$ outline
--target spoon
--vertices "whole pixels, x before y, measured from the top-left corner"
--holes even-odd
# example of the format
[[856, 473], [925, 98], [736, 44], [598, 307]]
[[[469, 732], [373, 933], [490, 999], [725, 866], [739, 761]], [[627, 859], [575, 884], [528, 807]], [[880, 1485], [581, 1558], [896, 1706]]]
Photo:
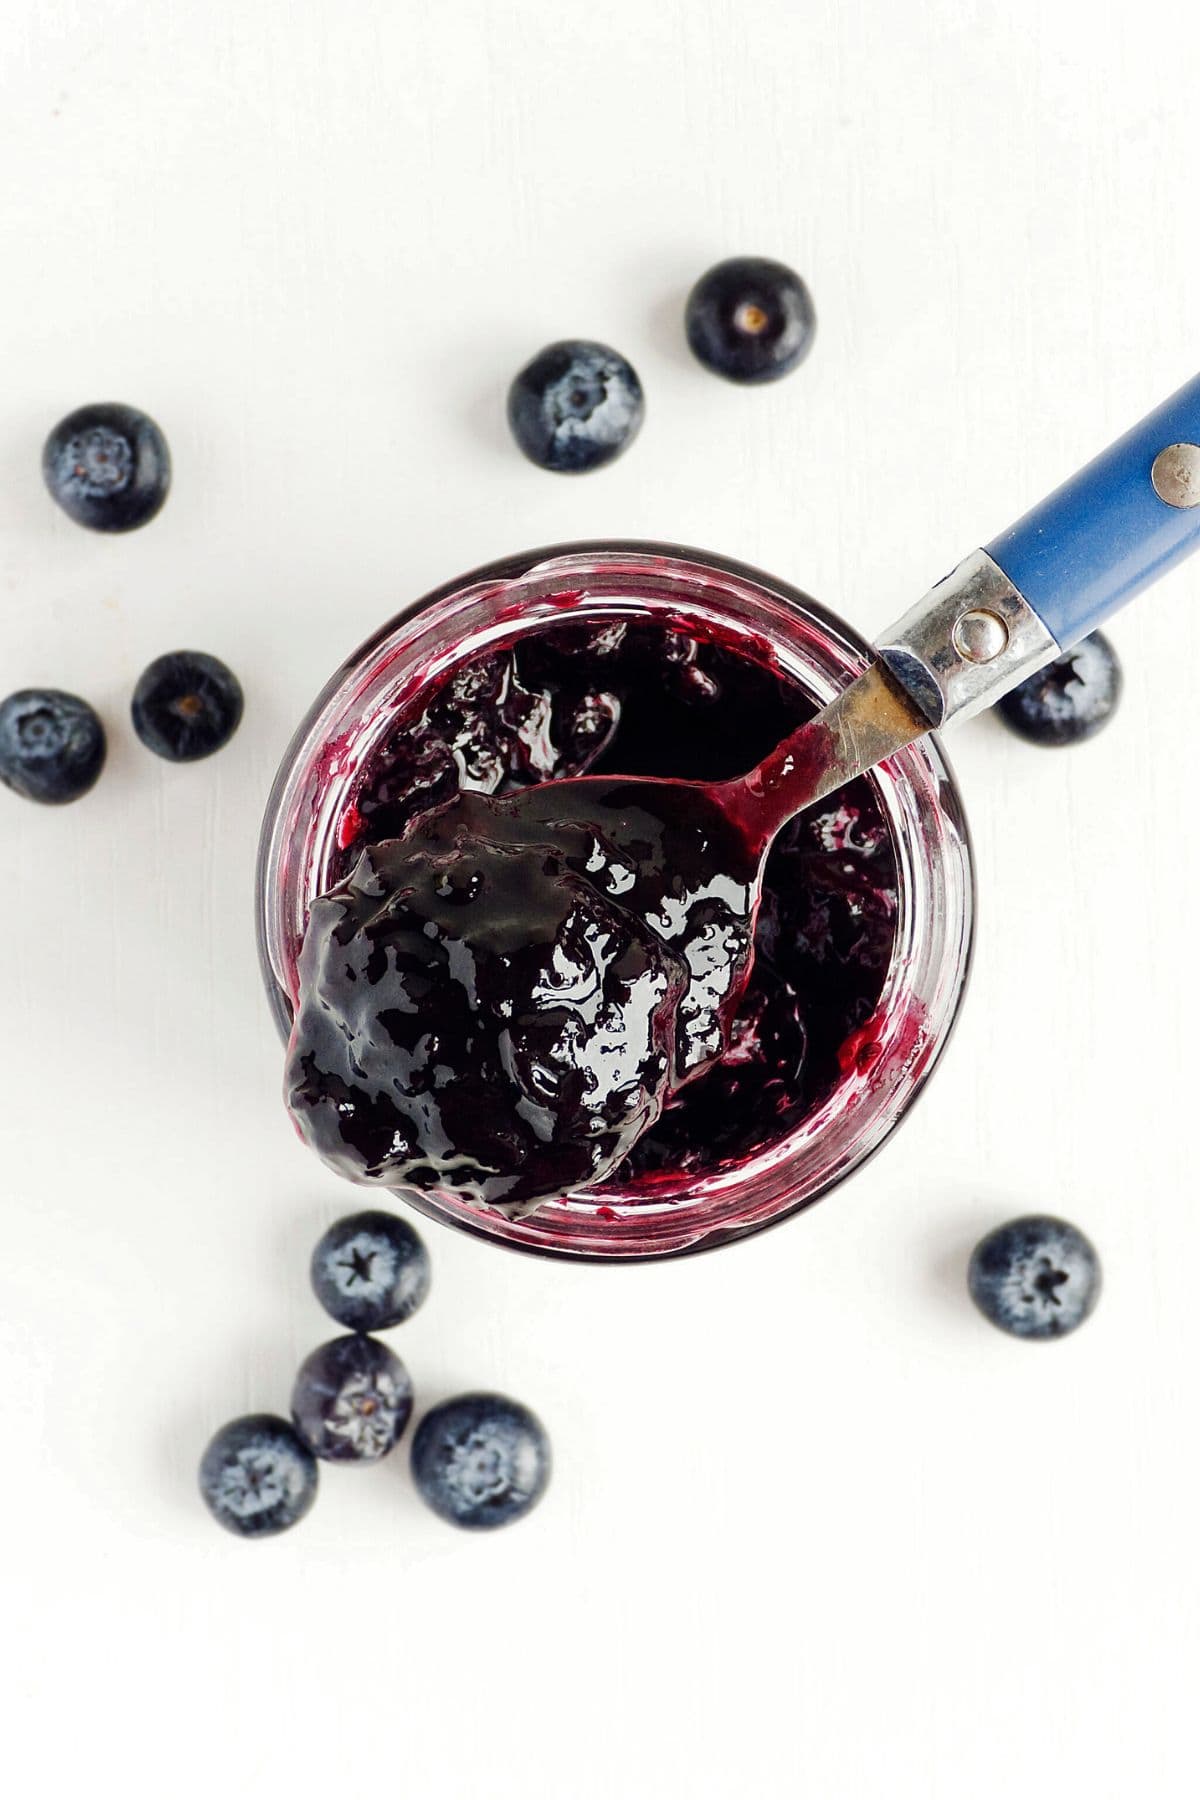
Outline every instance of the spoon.
[[1083, 637], [1200, 543], [1200, 377], [1196, 378], [986, 548], [973, 552], [880, 638], [874, 662], [744, 776], [720, 783], [592, 775], [550, 782], [502, 798], [464, 792], [414, 821], [402, 838], [367, 847], [348, 881], [314, 903], [300, 963], [300, 991], [287, 1067], [288, 1100], [301, 1134], [340, 1172], [358, 1179], [451, 1193], [519, 1217], [546, 1199], [606, 1177], [653, 1121], [671, 1093], [721, 1057], [749, 974], [764, 865], [773, 840], [795, 815], [930, 731], [984, 708]]
[[971, 554], [879, 638], [876, 661], [817, 716], [790, 736], [754, 771], [729, 787], [744, 790], [771, 836], [794, 814], [926, 733], [983, 710], [1089, 633], [1200, 545], [1200, 379], [1198, 375], [985, 548]]

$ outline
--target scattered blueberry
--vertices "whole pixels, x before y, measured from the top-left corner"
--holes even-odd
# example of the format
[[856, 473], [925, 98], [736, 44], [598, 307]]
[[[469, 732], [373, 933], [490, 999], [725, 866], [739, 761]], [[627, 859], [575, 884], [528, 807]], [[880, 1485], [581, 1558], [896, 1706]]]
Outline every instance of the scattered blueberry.
[[24, 797], [44, 804], [62, 804], [79, 798], [93, 787], [104, 765], [107, 741], [100, 719], [87, 701], [64, 691], [27, 689], [12, 694], [0, 704], [0, 782]]
[[471, 1393], [446, 1402], [427, 1413], [416, 1432], [411, 1451], [412, 1472], [419, 1493], [435, 1513], [454, 1525], [474, 1529], [499, 1527], [524, 1515], [541, 1499], [551, 1475], [550, 1441], [539, 1419], [520, 1403], [494, 1393]]
[[717, 264], [698, 280], [686, 301], [685, 322], [688, 344], [699, 361], [716, 374], [740, 383], [759, 383], [774, 380], [797, 368], [811, 349], [817, 325], [814, 304], [805, 282], [792, 270], [780, 262], [758, 257], [735, 257]]
[[998, 1328], [1019, 1337], [1047, 1340], [1075, 1330], [1092, 1312], [1101, 1291], [1101, 1269], [1094, 1246], [1074, 1226], [1053, 1217], [1034, 1215], [1011, 1220], [985, 1236], [973, 1251], [968, 1270], [968, 1289], [978, 1309]]
[[287, 1420], [268, 1414], [254, 1414], [234, 1420], [218, 1430], [205, 1451], [198, 1471], [201, 1495], [218, 1522], [237, 1535], [251, 1537], [274, 1535], [293, 1526], [308, 1512], [316, 1496], [319, 1472], [313, 1455]]
[[74, 521], [93, 530], [122, 533], [140, 527], [156, 515], [168, 495], [172, 467], [166, 441], [159, 426], [140, 410], [118, 403], [97, 403], [79, 408], [59, 422], [46, 440], [42, 459], [43, 475], [50, 494]]
[[430, 1284], [430, 1260], [423, 1241], [408, 1222], [387, 1212], [368, 1210], [339, 1220], [324, 1233], [312, 1254], [311, 1283], [321, 1305], [336, 1321], [355, 1332], [387, 1329], [408, 1319], [426, 1299]]
[[1061, 746], [1084, 741], [1100, 731], [1116, 710], [1122, 687], [1121, 667], [1110, 642], [1098, 631], [1066, 651], [1002, 697], [996, 708], [1002, 720], [1023, 738], [1045, 746]]
[[333, 1339], [313, 1350], [300, 1366], [292, 1394], [292, 1416], [297, 1429], [316, 1456], [328, 1461], [375, 1462], [393, 1449], [403, 1433], [413, 1408], [412, 1385], [404, 1364], [385, 1345], [372, 1338], [355, 1334]]
[[644, 413], [643, 393], [637, 373], [624, 357], [602, 344], [581, 340], [563, 340], [547, 346], [520, 371], [510, 386], [507, 407], [509, 424], [520, 449], [535, 465], [556, 472], [586, 472], [610, 462], [630, 444], [640, 427]]
[[132, 719], [136, 735], [147, 748], [169, 761], [183, 762], [201, 759], [224, 747], [236, 730], [243, 714], [243, 693], [239, 682], [226, 665], [213, 656], [193, 651], [178, 651], [155, 658], [139, 678], [132, 701]]

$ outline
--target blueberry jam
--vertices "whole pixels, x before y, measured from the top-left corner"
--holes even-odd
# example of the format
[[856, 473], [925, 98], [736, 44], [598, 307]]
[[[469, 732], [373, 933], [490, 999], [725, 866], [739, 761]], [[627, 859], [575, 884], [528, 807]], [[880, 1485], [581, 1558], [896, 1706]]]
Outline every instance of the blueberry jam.
[[578, 812], [578, 784], [541, 783], [519, 798], [466, 793], [417, 818], [402, 837], [364, 848], [349, 880], [314, 903], [301, 962], [301, 996], [288, 1066], [288, 1101], [303, 1136], [341, 1173], [394, 1186], [448, 1190], [515, 1215], [610, 1173], [659, 1116], [665, 1099], [722, 1053], [750, 959], [758, 857], [737, 825], [725, 818], [704, 790], [621, 777], [597, 777], [586, 784], [586, 813]]
[[[302, 1133], [341, 1172], [389, 1186], [436, 1189], [519, 1216], [549, 1195], [586, 1185], [592, 1194], [728, 1167], [791, 1130], [869, 1050], [869, 1028], [892, 955], [897, 873], [888, 829], [869, 781], [859, 780], [784, 829], [767, 863], [749, 982], [741, 989], [749, 946], [755, 854], [731, 825], [714, 851], [711, 817], [654, 814], [653, 791], [621, 777], [654, 776], [713, 781], [744, 773], [815, 709], [798, 688], [742, 651], [643, 621], [544, 627], [459, 666], [397, 716], [363, 771], [341, 821], [332, 890], [314, 904], [300, 966], [301, 993], [288, 1064], [289, 1102]], [[554, 781], [580, 774], [609, 775], [586, 827], [555, 817]], [[460, 921], [487, 887], [485, 943], [475, 934], [465, 979]], [[512, 804], [475, 798], [430, 812], [456, 795], [502, 796], [545, 783], [521, 804], [521, 845], [514, 846]]]

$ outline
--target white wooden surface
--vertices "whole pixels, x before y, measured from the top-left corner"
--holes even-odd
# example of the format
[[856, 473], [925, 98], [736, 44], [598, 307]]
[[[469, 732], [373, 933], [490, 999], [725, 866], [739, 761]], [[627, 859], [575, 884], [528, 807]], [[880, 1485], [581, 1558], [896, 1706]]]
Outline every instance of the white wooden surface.
[[[279, 1056], [257, 986], [249, 886], [258, 817], [277, 758], [303, 706], [343, 653], [403, 601], [485, 557], [574, 535], [638, 534], [711, 545], [789, 576], [870, 630], [1192, 372], [1200, 359], [1195, 173], [1196, 15], [1041, 0], [602, 3], [8, 0], [0, 62], [0, 690], [46, 681], [90, 694], [112, 728], [111, 768], [91, 799], [57, 814], [0, 795], [0, 1444], [0, 1650], [5, 1792], [192, 1796], [397, 1791], [432, 1800], [666, 1800], [1193, 1795], [1197, 1611], [1196, 899], [1200, 884], [1192, 760], [1199, 568], [1177, 574], [1116, 628], [1129, 682], [1120, 724], [1080, 754], [1041, 755], [979, 721], [952, 748], [972, 806], [983, 901], [976, 976], [957, 1039], [927, 1098], [883, 1158], [804, 1221], [714, 1258], [617, 1272], [540, 1265], [431, 1230], [435, 1297], [396, 1340], [427, 1400], [483, 1382], [528, 1398], [553, 1426], [559, 1473], [539, 1516], [492, 1541], [462, 1540], [418, 1507], [402, 1467], [329, 1475], [311, 1520], [271, 1546], [241, 1546], [213, 1528], [192, 1490], [197, 1453], [218, 1422], [249, 1407], [285, 1407], [293, 1365], [325, 1331], [304, 1275], [311, 1240], [353, 1197], [299, 1150], [277, 1103]], [[594, 479], [559, 482], [529, 469], [506, 441], [501, 394], [517, 362], [553, 335], [609, 338], [635, 360], [650, 396], [643, 438], [624, 462]], [[1014, 1211], [1050, 1204], [1080, 1222], [1103, 1249], [1108, 1292], [1086, 1333], [1044, 1353], [989, 1333], [964, 1301], [963, 1258], [980, 1231]], [[821, 320], [812, 362], [772, 392], [727, 389], [690, 363], [679, 330], [681, 295], [707, 263], [740, 249], [784, 256], [810, 278]], [[109, 542], [69, 525], [40, 489], [39, 444], [68, 407], [107, 396], [146, 406], [166, 426], [177, 489], [152, 528]], [[129, 688], [151, 655], [183, 644], [218, 652], [245, 677], [246, 725], [226, 754], [190, 770], [153, 762], [125, 727]]]

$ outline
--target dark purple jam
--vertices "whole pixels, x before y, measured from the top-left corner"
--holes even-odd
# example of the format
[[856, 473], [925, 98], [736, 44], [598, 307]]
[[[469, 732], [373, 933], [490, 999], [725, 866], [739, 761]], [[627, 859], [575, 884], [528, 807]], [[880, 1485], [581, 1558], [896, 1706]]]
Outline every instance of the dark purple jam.
[[516, 1215], [611, 1173], [658, 1118], [667, 1097], [723, 1054], [751, 958], [759, 855], [738, 822], [725, 815], [707, 787], [596, 775], [581, 782], [546, 782], [505, 797], [462, 792], [412, 820], [403, 836], [364, 847], [349, 879], [314, 901], [300, 964], [300, 998], [288, 1057], [287, 1098], [302, 1136], [341, 1174], [383, 1185], [444, 1192]]
[[[387, 1185], [435, 1189], [519, 1213], [548, 1192], [589, 1185], [591, 1193], [731, 1166], [793, 1128], [863, 1053], [892, 952], [897, 881], [890, 834], [866, 779], [787, 827], [770, 852], [754, 938], [754, 966], [731, 1018], [721, 1002], [729, 970], [743, 967], [753, 857], [733, 832], [714, 855], [710, 818], [655, 814], [653, 791], [615, 780], [599, 792], [593, 831], [556, 821], [553, 786], [521, 803], [522, 856], [515, 861], [511, 809], [480, 802], [429, 812], [462, 792], [500, 796], [581, 773], [718, 781], [748, 770], [814, 710], [798, 689], [742, 652], [648, 623], [549, 627], [461, 666], [397, 720], [363, 775], [343, 820], [334, 890], [314, 905], [300, 970], [302, 993], [289, 1061], [289, 1100], [305, 1137], [343, 1172]], [[461, 919], [487, 889], [486, 929], [464, 968]]]

